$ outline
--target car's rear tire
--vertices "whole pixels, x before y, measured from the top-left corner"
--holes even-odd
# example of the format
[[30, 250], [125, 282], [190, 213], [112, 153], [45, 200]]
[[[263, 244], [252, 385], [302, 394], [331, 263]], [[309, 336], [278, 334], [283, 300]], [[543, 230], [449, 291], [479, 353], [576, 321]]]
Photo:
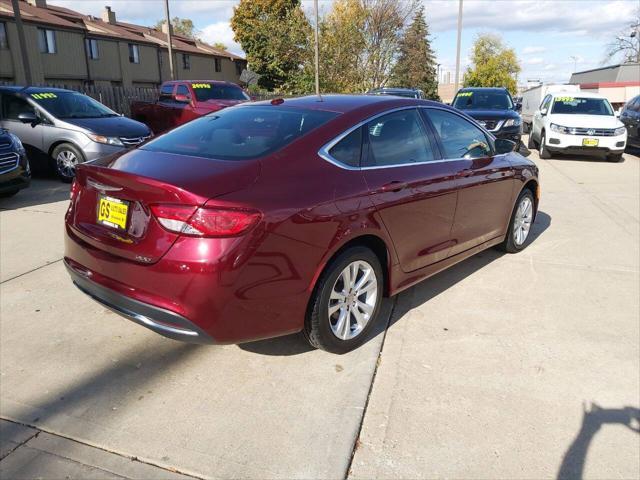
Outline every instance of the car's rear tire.
[[535, 217], [535, 203], [532, 191], [526, 188], [520, 194], [515, 204], [510, 220], [507, 232], [504, 240], [500, 247], [503, 251], [510, 253], [516, 253], [526, 248]]
[[617, 163], [621, 161], [623, 157], [623, 154], [619, 153], [617, 154], [611, 154], [607, 155], [607, 161], [614, 163]]
[[328, 264], [318, 281], [311, 298], [304, 329], [305, 336], [312, 346], [332, 353], [343, 354], [356, 348], [366, 341], [369, 333], [378, 320], [384, 288], [384, 280], [382, 268], [378, 257], [367, 247], [355, 246], [342, 252]]
[[527, 148], [531, 150], [535, 150], [537, 148], [534, 140], [533, 137], [531, 130], [530, 129], [529, 133], [527, 145]]
[[55, 147], [52, 153], [52, 157], [54, 162], [54, 168], [56, 173], [61, 180], [66, 183], [70, 183], [75, 176], [75, 169], [77, 165], [85, 161], [83, 154], [77, 147], [69, 143], [63, 143]]
[[548, 149], [546, 145], [546, 136], [545, 132], [542, 132], [539, 147], [538, 149], [539, 153], [539, 157], [542, 159], [548, 159], [552, 158], [551, 152]]

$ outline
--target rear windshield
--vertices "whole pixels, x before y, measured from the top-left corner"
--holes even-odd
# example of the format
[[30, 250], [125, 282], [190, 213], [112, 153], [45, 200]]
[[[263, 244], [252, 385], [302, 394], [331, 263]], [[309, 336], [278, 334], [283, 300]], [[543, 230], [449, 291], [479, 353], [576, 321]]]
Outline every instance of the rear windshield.
[[513, 104], [511, 99], [507, 92], [483, 91], [464, 91], [458, 93], [453, 104], [454, 107], [463, 110], [507, 110], [513, 108]]
[[39, 92], [28, 95], [41, 106], [46, 111], [55, 117], [59, 119], [90, 118], [99, 118], [117, 116], [119, 115], [92, 98], [83, 94], [75, 92]]
[[614, 115], [612, 108], [607, 99], [568, 97], [556, 97], [553, 104], [552, 113], [559, 114], [575, 114], [598, 115]]
[[145, 150], [224, 160], [243, 160], [264, 156], [281, 148], [337, 116], [335, 112], [289, 108], [278, 106], [262, 106], [252, 105], [224, 109], [188, 123], [159, 137], [141, 148]]
[[227, 100], [249, 100], [250, 98], [240, 87], [233, 85], [229, 85], [210, 83], [205, 82], [203, 83], [192, 83], [192, 87], [197, 101], [202, 102], [210, 100], [218, 100], [222, 99]]

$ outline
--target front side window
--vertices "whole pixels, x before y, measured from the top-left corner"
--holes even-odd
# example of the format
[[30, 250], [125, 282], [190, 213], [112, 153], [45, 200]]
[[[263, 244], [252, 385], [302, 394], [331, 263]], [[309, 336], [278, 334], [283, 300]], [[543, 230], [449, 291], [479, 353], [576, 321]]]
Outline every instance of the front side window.
[[172, 100], [173, 96], [173, 84], [168, 84], [161, 87], [159, 98], [160, 101], [165, 101]]
[[96, 39], [86, 39], [86, 47], [89, 58], [95, 60], [99, 58], [98, 43]]
[[550, 96], [552, 95], [547, 95], [543, 100], [543, 101], [540, 107], [540, 110], [548, 110], [549, 105], [552, 97]]
[[195, 94], [197, 101], [202, 102], [210, 100], [249, 100], [250, 98], [241, 88], [235, 85], [218, 83], [203, 82], [199, 83], [192, 83], [191, 86]]
[[8, 49], [8, 40], [5, 22], [0, 22], [0, 49]]
[[491, 155], [491, 148], [488, 142], [487, 138], [482, 130], [460, 116], [444, 110], [428, 109], [427, 113], [440, 139], [445, 150], [445, 158], [452, 159], [462, 158], [469, 159], [486, 157]]
[[183, 69], [187, 69], [186, 70], [190, 69], [190, 57], [188, 54], [184, 54], [182, 55], [183, 65]]
[[368, 137], [369, 150], [363, 163], [364, 167], [376, 167], [426, 162], [435, 160], [434, 153], [426, 134], [419, 114], [416, 109], [407, 109], [378, 117], [367, 124], [365, 130]]
[[30, 113], [34, 114], [36, 113], [33, 107], [24, 99], [10, 94], [4, 94], [2, 97], [2, 119], [11, 120], [19, 121], [18, 116], [22, 113]]
[[56, 53], [56, 42], [55, 31], [46, 29], [38, 29], [38, 39], [40, 52], [43, 53], [53, 54]]
[[101, 118], [117, 116], [119, 115], [92, 98], [77, 92], [58, 92], [42, 92], [29, 94], [31, 98], [46, 111], [56, 118], [63, 119], [96, 118]]
[[334, 118], [339, 114], [333, 112], [274, 106], [252, 106], [247, 106], [227, 108], [192, 121], [165, 134], [146, 144], [142, 149], [151, 151], [162, 152], [220, 160], [243, 160], [261, 157], [276, 151]]
[[554, 98], [554, 101], [551, 113], [556, 114], [574, 114], [597, 115], [610, 116], [614, 115], [613, 109], [607, 100], [602, 98], [584, 98], [569, 96], [562, 96]]
[[362, 129], [360, 126], [337, 143], [329, 150], [329, 154], [336, 160], [341, 163], [353, 167], [358, 167], [360, 163], [362, 143]]
[[215, 59], [214, 57], [214, 62], [215, 72], [221, 72], [222, 70], [222, 68], [221, 59], [216, 57]]
[[453, 104], [454, 107], [463, 110], [507, 110], [513, 108], [513, 103], [509, 94], [505, 91], [490, 91], [475, 90], [459, 92], [456, 97]]
[[139, 49], [138, 45], [134, 44], [128, 44], [129, 52], [129, 59], [130, 63], [134, 63], [136, 64], [140, 63], [139, 53]]
[[188, 86], [182, 85], [177, 86], [176, 95], [183, 95], [189, 97], [190, 97], [190, 93], [187, 87]]

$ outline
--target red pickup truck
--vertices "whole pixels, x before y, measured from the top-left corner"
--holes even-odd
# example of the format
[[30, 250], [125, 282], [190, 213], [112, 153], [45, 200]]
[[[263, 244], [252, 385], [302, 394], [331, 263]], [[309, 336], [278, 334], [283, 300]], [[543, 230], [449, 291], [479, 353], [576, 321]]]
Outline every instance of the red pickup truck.
[[202, 80], [165, 81], [161, 86], [158, 100], [154, 102], [131, 101], [131, 117], [148, 125], [155, 134], [161, 133], [194, 119], [236, 104], [250, 100], [249, 96], [237, 85], [230, 82]]

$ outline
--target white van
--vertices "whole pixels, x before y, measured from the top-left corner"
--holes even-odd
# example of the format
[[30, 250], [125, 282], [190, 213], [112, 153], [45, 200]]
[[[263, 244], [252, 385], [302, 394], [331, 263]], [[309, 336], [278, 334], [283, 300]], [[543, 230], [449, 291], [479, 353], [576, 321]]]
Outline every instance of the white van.
[[541, 159], [550, 159], [553, 153], [592, 154], [605, 156], [609, 161], [620, 161], [627, 142], [627, 131], [624, 125], [615, 115], [612, 106], [603, 95], [579, 91], [574, 93], [563, 92], [549, 93], [545, 96], [539, 109], [534, 115], [528, 145], [529, 149], [537, 148]]
[[555, 92], [575, 92], [580, 91], [579, 85], [559, 84], [541, 84], [526, 90], [522, 93], [522, 102], [521, 115], [523, 123], [523, 129], [525, 133], [530, 132], [534, 114], [538, 110], [543, 99], [548, 93]]

